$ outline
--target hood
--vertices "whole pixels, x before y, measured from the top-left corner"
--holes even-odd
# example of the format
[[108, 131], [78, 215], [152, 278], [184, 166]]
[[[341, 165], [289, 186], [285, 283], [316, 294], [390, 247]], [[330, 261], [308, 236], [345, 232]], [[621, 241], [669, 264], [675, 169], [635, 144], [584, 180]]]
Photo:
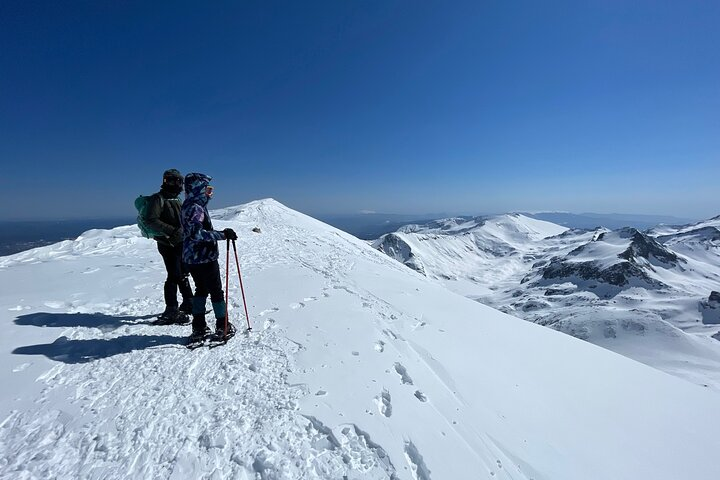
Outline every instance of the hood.
[[205, 189], [210, 183], [213, 177], [200, 173], [190, 173], [185, 176], [185, 189], [186, 199], [198, 204], [205, 205], [208, 203], [209, 199], [205, 194]]

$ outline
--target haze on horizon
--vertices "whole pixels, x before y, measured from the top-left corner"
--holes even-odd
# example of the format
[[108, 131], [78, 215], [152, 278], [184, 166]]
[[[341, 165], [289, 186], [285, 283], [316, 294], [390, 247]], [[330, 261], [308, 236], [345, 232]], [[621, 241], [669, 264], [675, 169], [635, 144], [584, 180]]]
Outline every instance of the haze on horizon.
[[0, 155], [3, 161], [0, 220], [132, 217], [134, 197], [156, 191], [165, 168], [205, 172], [215, 177], [214, 209], [269, 196], [299, 211], [315, 215], [362, 212], [479, 214], [518, 211], [560, 211], [667, 215], [697, 219], [716, 216], [720, 153], [720, 4], [715, 2], [521, 2], [494, 4], [472, 1], [445, 3], [373, 0], [365, 2], [214, 2], [212, 6], [172, 2], [1, 2], [0, 7]]

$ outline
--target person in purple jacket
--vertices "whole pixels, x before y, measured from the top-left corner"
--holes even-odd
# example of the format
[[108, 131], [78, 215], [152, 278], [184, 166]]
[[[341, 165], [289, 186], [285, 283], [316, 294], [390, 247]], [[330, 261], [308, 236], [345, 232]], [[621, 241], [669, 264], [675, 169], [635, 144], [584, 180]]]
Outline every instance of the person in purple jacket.
[[192, 331], [190, 342], [198, 341], [209, 333], [205, 318], [205, 307], [208, 294], [211, 299], [212, 307], [216, 321], [215, 334], [228, 339], [235, 334], [235, 327], [228, 321], [226, 333], [226, 305], [218, 261], [219, 254], [217, 240], [237, 240], [237, 235], [230, 227], [220, 231], [214, 230], [206, 205], [212, 197], [213, 188], [210, 184], [212, 178], [201, 173], [189, 173], [184, 179], [186, 197], [181, 209], [181, 219], [183, 230], [183, 261], [187, 264], [196, 288], [192, 301]]

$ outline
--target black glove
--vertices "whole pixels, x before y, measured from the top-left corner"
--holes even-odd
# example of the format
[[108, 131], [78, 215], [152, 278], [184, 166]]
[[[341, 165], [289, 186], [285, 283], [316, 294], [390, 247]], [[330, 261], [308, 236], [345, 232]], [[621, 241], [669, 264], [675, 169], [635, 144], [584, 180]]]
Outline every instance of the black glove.
[[227, 228], [223, 230], [223, 232], [226, 240], [230, 240], [235, 241], [238, 237], [236, 233], [233, 229], [229, 228]]
[[172, 233], [169, 238], [170, 243], [174, 246], [181, 245], [183, 240], [182, 234], [182, 230], [179, 228], [175, 230]]

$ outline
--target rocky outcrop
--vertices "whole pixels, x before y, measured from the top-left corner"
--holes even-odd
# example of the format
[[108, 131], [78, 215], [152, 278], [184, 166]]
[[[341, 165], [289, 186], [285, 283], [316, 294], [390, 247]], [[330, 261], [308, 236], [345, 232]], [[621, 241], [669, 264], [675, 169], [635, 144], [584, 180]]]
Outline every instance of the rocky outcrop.
[[[598, 231], [591, 241], [570, 251], [565, 258], [555, 257], [542, 270], [542, 280], [577, 279], [602, 283], [618, 287], [626, 287], [634, 280], [644, 286], [652, 288], [660, 288], [664, 285], [649, 274], [654, 270], [653, 265], [668, 268], [674, 267], [685, 261], [651, 237], [633, 228], [625, 228], [614, 232]], [[614, 245], [627, 241], [627, 246], [616, 258], [592, 258], [598, 243], [605, 242]], [[591, 257], [586, 261], [578, 261], [574, 259], [581, 256]]]
[[639, 280], [651, 287], [660, 288], [662, 284], [653, 279], [639, 266], [629, 261], [617, 263], [609, 267], [605, 268], [601, 267], [599, 263], [594, 261], [584, 262], [566, 262], [559, 258], [555, 258], [548, 266], [543, 269], [542, 278], [546, 280], [571, 279], [574, 277], [588, 281], [593, 280], [615, 286], [622, 287], [627, 286], [632, 278]]
[[702, 323], [711, 325], [720, 324], [720, 292], [716, 291], [712, 291], [707, 300], [700, 301], [698, 308], [702, 316]]
[[425, 267], [420, 260], [412, 251], [411, 247], [399, 234], [391, 233], [383, 236], [373, 244], [374, 248], [414, 270], [426, 276]]
[[653, 258], [667, 265], [674, 266], [680, 261], [677, 255], [666, 248], [653, 238], [641, 232], [634, 228], [625, 228], [617, 232], [620, 238], [629, 238], [631, 241], [629, 247], [618, 256], [633, 263], [638, 258], [643, 258], [652, 262]]

